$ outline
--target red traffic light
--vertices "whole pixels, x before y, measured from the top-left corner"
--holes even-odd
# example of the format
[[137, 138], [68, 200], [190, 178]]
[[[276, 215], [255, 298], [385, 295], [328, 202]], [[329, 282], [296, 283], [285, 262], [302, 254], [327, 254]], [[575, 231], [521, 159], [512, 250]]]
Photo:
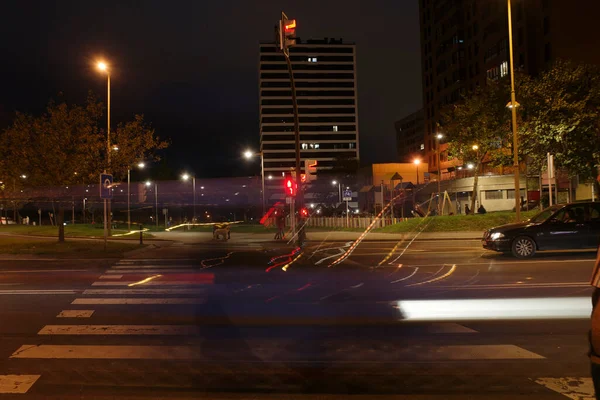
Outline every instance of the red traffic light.
[[286, 177], [284, 183], [284, 187], [286, 196], [288, 196], [292, 197], [296, 195], [297, 185], [295, 181], [290, 177]]
[[295, 19], [293, 20], [289, 20], [285, 21], [284, 30], [285, 34], [288, 35], [295, 33], [296, 25], [296, 21]]
[[309, 214], [308, 209], [304, 207], [300, 209], [300, 216], [303, 218], [307, 218]]

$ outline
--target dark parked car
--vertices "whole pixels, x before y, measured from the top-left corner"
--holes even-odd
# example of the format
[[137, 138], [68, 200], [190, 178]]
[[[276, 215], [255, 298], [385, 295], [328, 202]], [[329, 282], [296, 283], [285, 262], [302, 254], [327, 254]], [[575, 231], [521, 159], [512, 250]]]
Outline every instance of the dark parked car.
[[560, 250], [565, 249], [598, 248], [600, 241], [600, 202], [583, 202], [557, 205], [547, 208], [525, 222], [504, 225], [490, 229], [484, 233], [482, 243], [484, 248], [500, 252], [510, 252], [519, 259], [533, 256], [537, 250]]

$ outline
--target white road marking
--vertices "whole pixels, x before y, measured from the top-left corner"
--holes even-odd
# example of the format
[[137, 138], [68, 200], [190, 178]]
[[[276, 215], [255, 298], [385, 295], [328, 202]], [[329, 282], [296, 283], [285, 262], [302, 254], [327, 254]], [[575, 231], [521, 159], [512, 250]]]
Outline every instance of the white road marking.
[[568, 398], [576, 400], [596, 400], [592, 378], [573, 378], [565, 377], [563, 378], [539, 378], [535, 380], [535, 382]]
[[139, 305], [148, 304], [162, 304], [166, 305], [173, 304], [204, 304], [206, 301], [202, 298], [79, 298], [74, 300], [71, 304], [76, 305], [118, 305], [141, 304]]
[[100, 279], [121, 279], [123, 275], [119, 275], [113, 274], [115, 275], [103, 275], [98, 278]]
[[0, 270], [0, 273], [36, 273], [55, 272], [79, 272], [90, 271], [87, 269], [37, 269], [33, 270]]
[[[591, 258], [590, 259], [558, 260], [551, 260], [541, 259], [525, 261], [510, 261], [506, 262], [492, 259], [488, 262], [469, 262], [455, 264], [458, 266], [464, 266], [483, 265], [491, 267], [496, 267], [508, 265], [533, 264], [564, 263], [584, 262], [593, 264], [595, 261], [595, 259]], [[404, 264], [405, 266], [418, 267], [438, 267], [443, 263], [423, 264], [414, 264]], [[394, 265], [383, 265], [379, 268], [398, 268]]]
[[[184, 285], [189, 286], [193, 286], [206, 285], [206, 282], [176, 281], [148, 281], [138, 286], [180, 286]], [[138, 283], [138, 281], [97, 281], [92, 284], [92, 286], [132, 286]]]
[[25, 394], [40, 377], [40, 375], [0, 375], [0, 394]]
[[181, 268], [179, 269], [194, 268], [200, 268], [200, 265], [181, 264], [177, 265], [171, 264], [166, 265], [117, 265], [112, 267], [111, 270], [124, 269], [158, 269], [156, 268], [165, 269], [174, 269]]
[[161, 274], [186, 273], [198, 273], [198, 269], [146, 269], [142, 270], [138, 269], [123, 269], [121, 270], [107, 270], [105, 274], [133, 274], [140, 275], [160, 273]]
[[188, 289], [173, 288], [171, 289], [86, 289], [83, 293], [83, 295], [96, 295], [100, 294], [119, 295], [146, 294], [197, 294], [203, 290], [202, 288]]
[[202, 350], [199, 346], [139, 346], [117, 345], [24, 345], [12, 354], [10, 358], [56, 359], [152, 359], [175, 360], [184, 360], [203, 359]]
[[568, 318], [582, 318], [589, 319], [592, 309], [589, 297], [559, 297], [555, 298], [521, 298], [434, 300], [406, 300], [398, 301], [396, 305], [405, 320], [426, 321], [470, 320], [491, 319], [537, 319]]
[[[456, 323], [433, 323], [427, 325], [427, 332], [430, 333], [440, 334], [451, 333], [478, 333], [478, 331], [472, 329]], [[410, 324], [410, 322], [407, 323]]]
[[199, 328], [191, 325], [45, 325], [38, 333], [38, 335], [197, 335], [199, 332]]
[[94, 310], [63, 310], [55, 317], [60, 318], [87, 318], [91, 317], [94, 312]]
[[[140, 346], [118, 345], [37, 345], [27, 344], [22, 346], [9, 357], [12, 358], [47, 359], [151, 359], [174, 360], [197, 360], [204, 359], [202, 346]], [[398, 359], [391, 362], [401, 362], [412, 361], [431, 362], [462, 360], [501, 360], [524, 359], [541, 360], [545, 357], [513, 345], [451, 345], [449, 346], [406, 346], [395, 353]], [[311, 362], [324, 362], [328, 364], [361, 363], [380, 362], [375, 360], [355, 359], [334, 362], [325, 358], [321, 360], [310, 360]], [[295, 362], [305, 362], [310, 361], [293, 359], [288, 361]], [[263, 359], [263, 363], [271, 361]], [[279, 359], [272, 362], [282, 362]], [[238, 362], [245, 362], [243, 358]]]
[[73, 290], [42, 290], [26, 289], [21, 290], [0, 290], [0, 295], [73, 295], [78, 293]]

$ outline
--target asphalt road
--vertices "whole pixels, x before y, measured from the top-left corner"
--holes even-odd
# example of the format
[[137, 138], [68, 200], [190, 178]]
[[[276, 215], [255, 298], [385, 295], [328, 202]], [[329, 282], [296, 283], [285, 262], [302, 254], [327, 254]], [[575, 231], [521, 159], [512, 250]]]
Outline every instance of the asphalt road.
[[296, 399], [388, 398], [415, 399], [567, 399], [566, 395], [591, 393], [586, 338], [590, 308], [588, 280], [595, 256], [590, 252], [545, 253], [524, 261], [482, 250], [478, 241], [363, 242], [355, 248], [351, 243], [311, 243], [301, 250], [275, 244], [231, 245], [208, 242], [189, 244], [181, 243], [144, 252], [126, 260], [2, 261], [0, 270], [0, 399], [112, 399], [141, 398]]

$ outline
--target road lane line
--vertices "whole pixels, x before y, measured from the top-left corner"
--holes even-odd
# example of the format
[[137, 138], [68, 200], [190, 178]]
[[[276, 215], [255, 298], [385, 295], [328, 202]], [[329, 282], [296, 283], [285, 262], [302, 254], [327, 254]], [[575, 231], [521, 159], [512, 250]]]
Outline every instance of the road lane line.
[[137, 269], [126, 269], [128, 270], [122, 269], [124, 270], [107, 270], [105, 274], [134, 274], [138, 275], [153, 274], [159, 273], [160, 274], [165, 274], [186, 273], [196, 273], [200, 274], [200, 271], [197, 269], [143, 269], [145, 270]]
[[[405, 286], [407, 287], [416, 286], [428, 284], [443, 280], [453, 274], [457, 267], [456, 265], [452, 265], [452, 266], [449, 271], [444, 274], [440, 276], [435, 277], [425, 281], [415, 283], [408, 285]], [[434, 276], [438, 274], [436, 272], [436, 274]]]
[[199, 346], [140, 346], [116, 345], [23, 345], [9, 357], [14, 358], [51, 359], [151, 359], [174, 360], [186, 360], [203, 359], [202, 350]]
[[132, 286], [137, 285], [142, 286], [183, 286], [181, 285], [190, 286], [197, 286], [206, 285], [208, 282], [180, 281], [170, 281], [166, 280], [162, 281], [147, 281], [142, 284], [137, 283], [140, 281], [98, 281], [93, 283], [92, 286]]
[[[202, 360], [207, 358], [203, 355], [204, 349], [200, 346], [141, 346], [119, 345], [39, 345], [25, 344], [13, 353], [9, 358], [46, 359], [146, 359], [169, 360]], [[396, 359], [385, 362], [432, 362], [462, 360], [513, 360], [520, 359], [541, 360], [545, 357], [514, 345], [450, 345], [448, 346], [405, 346], [394, 353]], [[354, 348], [349, 354], [353, 358], [345, 360], [332, 361], [324, 355], [322, 359], [304, 359], [282, 360], [286, 362], [302, 363], [311, 362], [334, 364], [381, 363], [377, 359], [370, 360], [355, 354]], [[232, 360], [239, 363], [248, 362], [258, 362], [255, 357], [247, 355], [245, 359], [243, 355], [235, 357], [234, 350], [231, 350]], [[279, 363], [283, 361], [279, 358], [272, 360], [261, 359], [260, 363], [271, 362]]]
[[576, 400], [596, 400], [592, 378], [582, 378], [564, 377], [562, 378], [537, 378], [534, 382], [562, 395], [568, 398]]
[[164, 269], [175, 269], [179, 268], [181, 269], [192, 268], [196, 268], [201, 269], [201, 266], [197, 265], [185, 264], [170, 264], [168, 265], [117, 265], [112, 267], [111, 270], [126, 269], [159, 269], [157, 268]]
[[103, 275], [98, 278], [100, 279], [121, 279], [123, 275], [120, 275], [112, 274], [110, 275]]
[[55, 317], [60, 318], [87, 318], [91, 317], [94, 312], [94, 310], [63, 310]]
[[88, 269], [38, 269], [34, 270], [0, 270], [0, 273], [36, 273], [55, 272], [80, 272], [91, 271]]
[[0, 375], [0, 394], [26, 394], [33, 385], [40, 377], [40, 375]]
[[203, 290], [202, 288], [188, 289], [173, 288], [171, 289], [88, 289], [84, 290], [83, 295], [96, 295], [100, 294], [117, 295], [124, 295], [147, 294], [197, 294]]
[[200, 332], [199, 327], [190, 325], [45, 325], [38, 333], [38, 335], [196, 335]]
[[142, 305], [146, 304], [153, 305], [158, 305], [162, 304], [166, 305], [177, 304], [183, 305], [184, 304], [203, 304], [207, 301], [203, 298], [79, 298], [74, 300], [71, 304], [76, 305]]
[[25, 289], [21, 290], [0, 290], [0, 295], [74, 295], [78, 292], [74, 290], [44, 290]]

